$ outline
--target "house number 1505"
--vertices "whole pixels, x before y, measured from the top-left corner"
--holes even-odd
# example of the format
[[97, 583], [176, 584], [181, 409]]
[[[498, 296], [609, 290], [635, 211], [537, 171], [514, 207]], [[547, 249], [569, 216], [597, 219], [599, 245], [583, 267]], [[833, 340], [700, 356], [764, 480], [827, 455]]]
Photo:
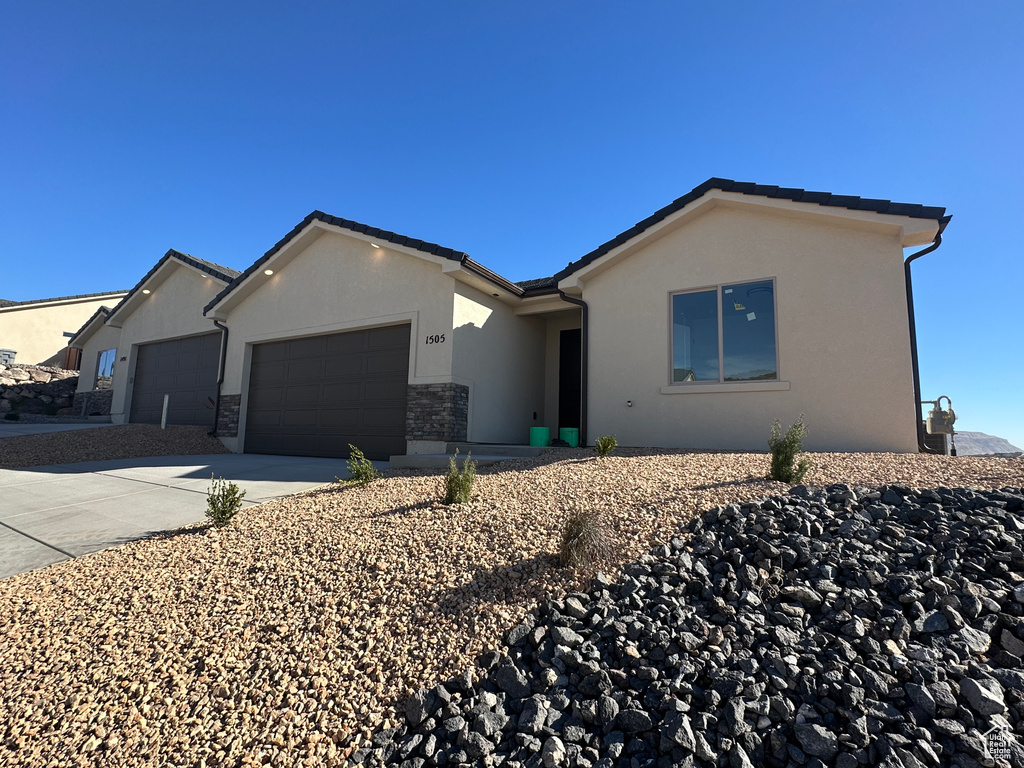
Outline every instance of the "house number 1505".
[[440, 334], [438, 335], [428, 335], [425, 342], [427, 345], [434, 344], [445, 343], [445, 334]]

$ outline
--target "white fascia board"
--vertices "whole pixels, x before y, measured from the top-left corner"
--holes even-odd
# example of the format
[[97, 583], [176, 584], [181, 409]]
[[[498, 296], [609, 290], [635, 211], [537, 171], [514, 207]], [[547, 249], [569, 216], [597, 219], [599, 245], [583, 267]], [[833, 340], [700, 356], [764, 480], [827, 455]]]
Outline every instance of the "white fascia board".
[[128, 292], [116, 293], [105, 294], [80, 298], [70, 298], [51, 301], [43, 301], [33, 302], [5, 307], [0, 307], [0, 314], [13, 312], [55, 307], [82, 303], [101, 302], [107, 302], [108, 304], [114, 304], [118, 302], [126, 296]]

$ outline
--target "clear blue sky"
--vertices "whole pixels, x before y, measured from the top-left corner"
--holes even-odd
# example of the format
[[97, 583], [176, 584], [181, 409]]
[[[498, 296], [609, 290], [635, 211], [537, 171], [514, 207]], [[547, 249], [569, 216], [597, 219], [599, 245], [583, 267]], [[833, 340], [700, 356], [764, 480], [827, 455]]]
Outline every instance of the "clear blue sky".
[[460, 249], [513, 280], [548, 275], [711, 176], [943, 206], [954, 216], [941, 248], [914, 265], [924, 395], [951, 395], [963, 428], [998, 434], [1024, 448], [1024, 270], [1020, 257], [1024, 235], [1024, 5], [1018, 2], [586, 3], [387, 2], [375, 3], [47, 2], [5, 3], [0, 18], [0, 297], [18, 300], [131, 287], [170, 246], [238, 269], [250, 264], [314, 208]]

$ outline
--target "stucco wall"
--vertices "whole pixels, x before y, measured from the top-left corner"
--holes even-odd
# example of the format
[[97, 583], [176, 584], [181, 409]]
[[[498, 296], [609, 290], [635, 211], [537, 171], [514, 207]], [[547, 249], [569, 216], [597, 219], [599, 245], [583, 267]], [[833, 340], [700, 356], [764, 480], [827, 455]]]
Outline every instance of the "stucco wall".
[[[901, 247], [895, 235], [873, 228], [835, 225], [729, 207], [716, 207], [599, 274], [585, 277], [583, 296], [590, 304], [590, 440], [602, 434], [615, 434], [620, 444], [687, 448], [764, 450], [772, 421], [777, 416], [788, 426], [803, 411], [810, 432], [805, 447], [816, 450], [916, 451], [911, 364]], [[780, 380], [789, 384], [788, 391], [699, 392], [700, 388], [673, 388], [682, 394], [664, 394], [660, 391], [669, 384], [670, 291], [775, 277]]]
[[[217, 331], [211, 320], [203, 316], [202, 309], [225, 285], [221, 282], [192, 268], [170, 260], [166, 277], [159, 282], [152, 280], [146, 286], [153, 292], [141, 299], [142, 303], [134, 312], [123, 318], [113, 379], [113, 395], [111, 415], [113, 423], [127, 423], [131, 409], [131, 391], [139, 346], [146, 343], [167, 340]], [[90, 339], [85, 346], [92, 349], [93, 343]], [[87, 353], [83, 350], [83, 366]]]
[[127, 356], [127, 350], [123, 351], [120, 344], [121, 334], [121, 329], [103, 325], [92, 334], [81, 347], [82, 352], [77, 392], [84, 392], [92, 391], [94, 387], [99, 355], [102, 351], [110, 349], [118, 349], [114, 368], [116, 373], [119, 367], [126, 365], [119, 360], [122, 355]]
[[[271, 277], [256, 276], [265, 283], [231, 310], [226, 322], [230, 329], [223, 393], [242, 395], [238, 438], [222, 440], [232, 450], [241, 450], [244, 445], [249, 365], [252, 344], [266, 341], [332, 333], [398, 323], [411, 323], [410, 380], [411, 385], [451, 382], [452, 358], [453, 280], [442, 272], [439, 265], [385, 248], [374, 249], [365, 241], [334, 233], [324, 233]], [[427, 344], [427, 337], [445, 336], [444, 342]]]
[[120, 300], [120, 296], [114, 295], [94, 299], [62, 303], [0, 308], [0, 348], [8, 348], [17, 351], [16, 362], [24, 364], [39, 364], [66, 348], [68, 339], [63, 332], [76, 332], [102, 306], [112, 306]]
[[453, 310], [454, 341], [453, 354], [453, 380], [470, 387], [469, 405], [468, 440], [474, 442], [516, 443], [524, 444], [529, 440], [529, 427], [544, 425], [544, 366], [545, 322], [537, 317], [517, 317], [508, 305], [469, 286], [456, 283]]

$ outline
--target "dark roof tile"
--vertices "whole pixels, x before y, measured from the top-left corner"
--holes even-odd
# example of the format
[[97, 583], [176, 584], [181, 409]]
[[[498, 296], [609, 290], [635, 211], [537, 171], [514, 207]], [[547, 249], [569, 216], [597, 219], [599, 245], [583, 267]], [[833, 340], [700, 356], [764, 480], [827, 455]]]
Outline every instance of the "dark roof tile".
[[949, 218], [944, 216], [945, 209], [940, 207], [928, 207], [853, 196], [835, 195], [825, 192], [806, 191], [798, 188], [784, 188], [713, 177], [637, 224], [609, 240], [556, 274], [553, 278], [556, 282], [587, 265], [661, 221], [716, 188], [722, 191], [769, 197], [832, 207], [843, 207], [854, 210], [867, 210], [885, 214], [903, 215], [915, 218], [937, 219], [942, 227]]

